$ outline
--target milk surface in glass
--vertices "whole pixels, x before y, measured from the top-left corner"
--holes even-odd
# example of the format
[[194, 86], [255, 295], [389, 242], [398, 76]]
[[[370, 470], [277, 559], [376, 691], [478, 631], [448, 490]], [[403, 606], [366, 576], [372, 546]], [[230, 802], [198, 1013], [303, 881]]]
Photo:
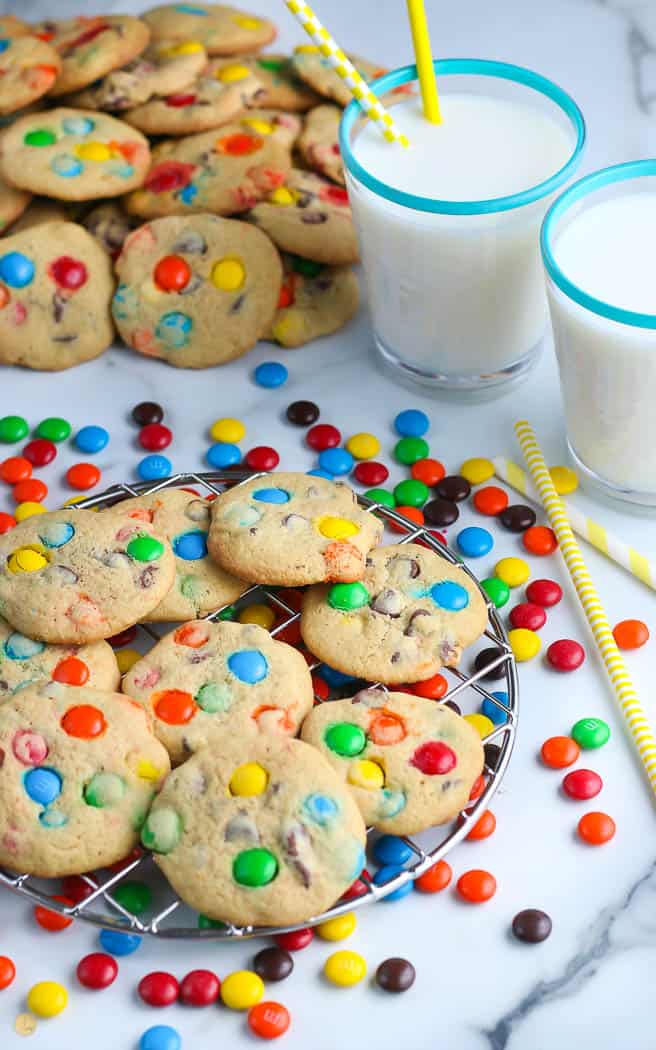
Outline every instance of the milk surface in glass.
[[[548, 294], [561, 379], [570, 447], [583, 466], [618, 489], [652, 495], [656, 503], [656, 329], [619, 322], [598, 314], [575, 301], [549, 281]], [[553, 256], [564, 277], [584, 293], [617, 309], [656, 316], [656, 285], [654, 261], [656, 238], [656, 178], [648, 179], [640, 192], [640, 180], [617, 185], [614, 192], [621, 194], [596, 203], [588, 197], [588, 206], [577, 214], [574, 208], [552, 242]]]
[[[361, 184], [347, 169], [347, 182], [361, 247], [374, 335], [382, 356], [427, 379], [443, 380], [442, 385], [467, 388], [512, 369], [540, 347], [547, 315], [538, 239], [540, 223], [550, 201], [545, 197], [520, 207], [483, 214], [446, 214], [417, 210], [384, 198]], [[513, 86], [519, 98], [497, 97], [479, 85], [476, 91], [445, 91], [441, 94], [442, 124], [435, 126], [422, 117], [420, 98], [413, 96], [393, 106], [394, 119], [412, 142], [408, 150], [384, 141], [376, 124], [366, 123], [351, 142], [354, 155], [366, 171], [395, 189], [439, 201], [476, 202], [505, 197], [533, 188], [557, 173], [571, 159], [577, 137], [565, 117], [523, 99], [538, 94]]]

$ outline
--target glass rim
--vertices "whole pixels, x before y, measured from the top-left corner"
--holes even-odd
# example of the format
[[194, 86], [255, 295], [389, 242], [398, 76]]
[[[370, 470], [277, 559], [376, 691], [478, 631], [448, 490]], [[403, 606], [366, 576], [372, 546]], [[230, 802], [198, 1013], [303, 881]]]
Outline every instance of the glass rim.
[[547, 211], [541, 227], [540, 242], [543, 261], [547, 273], [557, 287], [570, 298], [588, 310], [613, 321], [635, 327], [656, 329], [656, 313], [652, 314], [620, 308], [587, 293], [567, 277], [556, 261], [552, 250], [556, 224], [573, 205], [607, 186], [647, 176], [656, 177], [656, 158], [628, 162], [603, 168], [580, 179], [560, 195]]
[[[395, 203], [418, 211], [456, 215], [477, 215], [508, 211], [527, 205], [551, 194], [565, 182], [578, 165], [586, 139], [586, 126], [582, 112], [572, 97], [551, 80], [527, 68], [493, 60], [464, 58], [436, 59], [433, 64], [437, 76], [460, 75], [473, 75], [511, 81], [538, 92], [556, 104], [570, 120], [576, 134], [576, 142], [570, 157], [563, 166], [546, 180], [515, 194], [482, 200], [464, 202], [432, 198], [403, 192], [378, 179], [367, 171], [356, 158], [350, 145], [350, 133], [356, 121], [364, 112], [359, 100], [353, 99], [348, 105], [341, 119], [339, 130], [339, 144], [343, 159], [350, 174], [371, 191]], [[372, 82], [369, 87], [378, 96], [418, 78], [416, 65], [411, 64], [390, 72]], [[390, 149], [401, 148], [398, 144], [390, 143]]]

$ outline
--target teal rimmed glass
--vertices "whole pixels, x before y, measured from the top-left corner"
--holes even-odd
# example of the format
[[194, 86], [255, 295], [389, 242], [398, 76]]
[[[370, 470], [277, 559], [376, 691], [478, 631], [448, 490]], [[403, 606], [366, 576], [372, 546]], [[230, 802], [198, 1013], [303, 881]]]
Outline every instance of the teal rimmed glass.
[[601, 316], [619, 323], [641, 328], [656, 329], [656, 315], [623, 309], [596, 298], [586, 292], [567, 278], [556, 261], [553, 248], [560, 224], [574, 206], [585, 201], [586, 205], [594, 205], [594, 201], [588, 199], [592, 194], [599, 193], [618, 184], [636, 179], [654, 178], [653, 191], [656, 191], [656, 159], [645, 159], [608, 167], [584, 177], [563, 192], [550, 208], [543, 222], [540, 239], [543, 262], [548, 275], [562, 292], [583, 307]]
[[[359, 163], [351, 147], [351, 135], [358, 120], [364, 114], [360, 103], [355, 98], [346, 108], [340, 125], [339, 142], [343, 160], [352, 175], [371, 191], [395, 203], [415, 210], [448, 215], [480, 215], [512, 210], [529, 204], [553, 193], [562, 186], [577, 168], [586, 138], [586, 128], [583, 116], [575, 101], [553, 81], [525, 67], [491, 60], [460, 58], [435, 60], [432, 64], [439, 79], [451, 75], [484, 76], [513, 82], [538, 92], [556, 104], [570, 120], [575, 133], [576, 139], [570, 158], [557, 172], [542, 182], [519, 193], [492, 199], [462, 202], [430, 198], [403, 192], [374, 177]], [[417, 67], [413, 64], [395, 70], [372, 82], [369, 87], [379, 97], [418, 78]]]

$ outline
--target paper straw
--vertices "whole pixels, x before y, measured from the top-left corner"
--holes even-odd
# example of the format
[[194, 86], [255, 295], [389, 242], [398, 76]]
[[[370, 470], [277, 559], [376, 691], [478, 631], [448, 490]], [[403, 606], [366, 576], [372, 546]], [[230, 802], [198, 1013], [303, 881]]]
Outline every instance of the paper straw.
[[656, 794], [656, 742], [612, 633], [607, 617], [579, 550], [562, 503], [557, 493], [531, 426], [527, 421], [518, 421], [514, 428], [531, 476], [558, 541], [560, 550], [584, 611], [628, 727], [653, 790]]
[[[563, 501], [572, 529], [592, 546], [650, 588], [656, 591], [656, 566], [651, 560], [568, 502]], [[540, 499], [532, 484], [528, 475], [514, 462], [504, 457], [493, 457], [493, 462], [496, 476], [529, 499], [540, 504]]]
[[304, 0], [285, 0], [286, 5], [318, 47], [322, 55], [327, 58], [337, 74], [344, 80], [363, 109], [371, 120], [377, 122], [384, 136], [388, 141], [397, 142], [406, 148], [409, 144], [408, 139], [399, 129], [388, 112], [353, 65]]
[[424, 116], [428, 121], [439, 125], [442, 121], [428, 28], [424, 5], [424, 0], [407, 0], [407, 6], [413, 42], [416, 63], [422, 98]]

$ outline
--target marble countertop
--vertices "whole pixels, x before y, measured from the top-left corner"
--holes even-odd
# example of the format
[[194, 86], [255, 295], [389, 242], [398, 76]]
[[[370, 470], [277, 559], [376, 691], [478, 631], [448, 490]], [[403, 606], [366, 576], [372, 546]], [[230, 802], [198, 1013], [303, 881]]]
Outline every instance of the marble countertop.
[[[370, 1045], [378, 1050], [434, 1050], [569, 1050], [588, 1043], [597, 1050], [652, 1049], [653, 967], [656, 953], [656, 820], [653, 800], [623, 728], [582, 615], [557, 558], [531, 568], [562, 581], [567, 598], [550, 617], [549, 638], [574, 637], [584, 641], [589, 656], [581, 671], [563, 680], [537, 660], [521, 668], [522, 709], [518, 741], [507, 775], [493, 803], [498, 831], [486, 842], [461, 844], [449, 858], [455, 874], [479, 866], [495, 873], [499, 892], [480, 908], [461, 904], [450, 889], [432, 898], [415, 893], [400, 902], [359, 910], [357, 933], [345, 945], [364, 954], [372, 971], [383, 958], [401, 954], [414, 962], [418, 976], [412, 991], [397, 999], [374, 990], [368, 982], [348, 991], [328, 987], [318, 976], [331, 947], [323, 943], [297, 955], [293, 978], [266, 994], [287, 1004], [294, 1020], [283, 1044], [291, 1050], [332, 1050]], [[175, 470], [202, 469], [208, 424], [219, 415], [238, 415], [248, 426], [245, 445], [274, 444], [286, 468], [309, 469], [314, 462], [298, 431], [282, 421], [287, 403], [302, 396], [319, 402], [323, 418], [348, 433], [368, 429], [380, 436], [388, 463], [394, 439], [390, 421], [405, 406], [423, 407], [431, 416], [430, 450], [454, 470], [467, 455], [518, 455], [511, 426], [520, 415], [531, 419], [551, 462], [563, 462], [565, 436], [551, 340], [537, 369], [525, 385], [497, 400], [470, 407], [451, 403], [400, 388], [376, 368], [363, 311], [345, 331], [302, 350], [284, 352], [265, 345], [222, 369], [185, 373], [117, 348], [91, 364], [57, 375], [0, 368], [0, 413], [17, 412], [34, 421], [59, 413], [76, 424], [105, 424], [113, 437], [99, 460], [106, 484], [134, 476], [140, 454], [127, 415], [133, 403], [146, 399], [162, 402], [175, 437], [170, 453]], [[562, 84], [579, 102], [588, 123], [589, 143], [582, 170], [656, 154], [656, 4], [634, 0], [548, 0], [461, 0], [456, 5], [427, 0], [435, 50], [440, 54], [496, 58], [531, 66]], [[0, 1047], [12, 1050], [24, 1044], [12, 1027], [28, 987], [38, 979], [63, 980], [71, 990], [71, 1005], [59, 1019], [42, 1023], [28, 1045], [47, 1050], [136, 1050], [139, 1034], [151, 1024], [172, 1024], [182, 1033], [184, 1050], [254, 1046], [243, 1017], [223, 1011], [148, 1010], [132, 991], [141, 976], [152, 969], [171, 969], [180, 977], [191, 968], [209, 967], [222, 976], [249, 963], [257, 944], [169, 944], [146, 940], [136, 955], [120, 961], [121, 979], [106, 993], [86, 993], [75, 983], [74, 966], [98, 942], [94, 931], [80, 923], [60, 935], [47, 935], [35, 927], [28, 906], [10, 893], [0, 893], [0, 953], [13, 956], [19, 973], [14, 986], [0, 994]], [[347, 47], [392, 66], [410, 61], [410, 40], [401, 0], [333, 0], [319, 11]], [[606, 786], [592, 807], [567, 801], [559, 794], [560, 775], [541, 767], [536, 755], [545, 737], [564, 732], [582, 715], [601, 716], [612, 725], [612, 743], [583, 762], [601, 773]], [[592, 551], [588, 561], [613, 622], [633, 615], [656, 627], [656, 600], [653, 593]], [[577, 495], [577, 503], [647, 553], [656, 554], [655, 521]], [[507, 932], [514, 913], [528, 906], [549, 911], [555, 925], [550, 940], [537, 947], [520, 946]], [[575, 826], [585, 807], [612, 813], [618, 828], [614, 842], [597, 851], [576, 841]], [[656, 719], [653, 689], [656, 661], [653, 642], [627, 660], [650, 716]], [[277, 356], [288, 364], [291, 379], [280, 391], [263, 391], [249, 379], [253, 366]], [[257, 0], [256, 9], [278, 19], [284, 47], [301, 40], [293, 20], [276, 0]], [[66, 448], [43, 476], [51, 487], [50, 505], [71, 494], [59, 483], [75, 454]], [[516, 540], [496, 533], [496, 551], [475, 569], [487, 576], [497, 557], [517, 551]], [[41, 0], [24, 0], [19, 13], [37, 19], [47, 10]], [[74, 0], [57, 0], [57, 14], [83, 10]]]

